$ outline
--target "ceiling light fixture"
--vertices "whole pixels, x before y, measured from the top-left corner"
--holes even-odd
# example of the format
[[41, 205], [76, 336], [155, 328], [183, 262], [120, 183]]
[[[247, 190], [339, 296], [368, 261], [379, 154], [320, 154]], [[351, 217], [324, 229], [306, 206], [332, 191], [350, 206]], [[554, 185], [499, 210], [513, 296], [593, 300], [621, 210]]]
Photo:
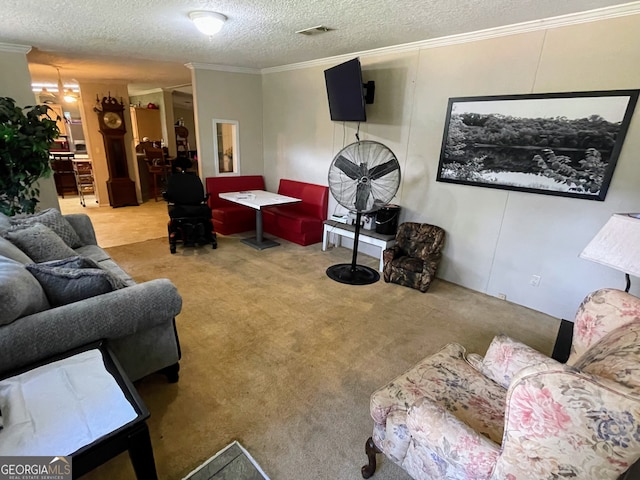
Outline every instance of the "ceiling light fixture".
[[190, 18], [194, 23], [199, 31], [208, 36], [213, 36], [221, 30], [227, 18], [225, 15], [216, 12], [204, 11], [195, 11], [188, 14]]
[[68, 103], [73, 103], [78, 101], [78, 95], [72, 89], [68, 89], [64, 92], [63, 99]]
[[78, 84], [63, 84], [62, 97], [57, 96], [60, 92], [60, 85], [49, 83], [35, 82], [31, 84], [32, 90], [38, 98], [38, 101], [46, 103], [59, 103], [63, 100], [67, 102], [77, 102], [80, 98], [80, 90]]

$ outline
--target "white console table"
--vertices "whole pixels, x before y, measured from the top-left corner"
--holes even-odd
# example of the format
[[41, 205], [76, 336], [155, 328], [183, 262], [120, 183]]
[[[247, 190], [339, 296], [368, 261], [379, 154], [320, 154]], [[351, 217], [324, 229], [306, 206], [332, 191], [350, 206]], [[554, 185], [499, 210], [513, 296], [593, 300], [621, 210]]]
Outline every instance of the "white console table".
[[[341, 237], [345, 237], [354, 239], [355, 235], [355, 226], [330, 220], [324, 220], [322, 251], [326, 251], [329, 241], [329, 234], [337, 235], [336, 246], [340, 246], [341, 242]], [[378, 233], [374, 230], [369, 230], [361, 228], [359, 236], [359, 242], [374, 245], [380, 247], [380, 260], [379, 271], [383, 271], [383, 250], [395, 244], [395, 235], [387, 235]]]

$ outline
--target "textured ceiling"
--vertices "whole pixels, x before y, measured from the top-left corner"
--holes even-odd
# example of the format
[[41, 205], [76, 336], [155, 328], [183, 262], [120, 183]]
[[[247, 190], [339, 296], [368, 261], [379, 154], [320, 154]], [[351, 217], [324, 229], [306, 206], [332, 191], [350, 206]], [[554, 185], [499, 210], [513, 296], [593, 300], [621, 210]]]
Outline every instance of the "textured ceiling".
[[[431, 39], [626, 3], [617, 0], [271, 0], [35, 0], [0, 0], [0, 42], [33, 46], [28, 56], [33, 81], [55, 81], [56, 71], [53, 65], [60, 67], [63, 78], [90, 81], [119, 81], [137, 84], [139, 88], [168, 87], [190, 82], [190, 72], [183, 64], [193, 62], [259, 69], [290, 64], [411, 42]], [[202, 35], [187, 17], [192, 10], [210, 10], [222, 13], [229, 18], [222, 31], [212, 39]], [[323, 24], [334, 30], [317, 36], [301, 36], [294, 31]]]

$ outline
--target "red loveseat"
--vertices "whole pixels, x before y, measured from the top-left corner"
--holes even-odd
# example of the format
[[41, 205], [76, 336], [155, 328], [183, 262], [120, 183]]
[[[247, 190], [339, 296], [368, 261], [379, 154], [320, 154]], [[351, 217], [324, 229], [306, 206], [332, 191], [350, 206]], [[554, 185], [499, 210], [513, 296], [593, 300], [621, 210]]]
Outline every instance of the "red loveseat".
[[252, 190], [264, 190], [265, 186], [263, 177], [258, 175], [252, 176], [241, 176], [207, 177], [205, 180], [206, 186], [206, 190], [209, 195], [208, 200], [208, 204], [212, 211], [212, 220], [214, 227], [214, 231], [223, 235], [228, 235], [248, 231], [255, 230], [256, 222], [256, 211], [252, 208], [240, 205], [220, 198], [218, 193]]
[[278, 193], [284, 195], [301, 199], [302, 201], [297, 203], [263, 208], [263, 218], [264, 232], [304, 246], [320, 242], [323, 234], [323, 221], [327, 219], [329, 189], [325, 186], [284, 179], [280, 179]]

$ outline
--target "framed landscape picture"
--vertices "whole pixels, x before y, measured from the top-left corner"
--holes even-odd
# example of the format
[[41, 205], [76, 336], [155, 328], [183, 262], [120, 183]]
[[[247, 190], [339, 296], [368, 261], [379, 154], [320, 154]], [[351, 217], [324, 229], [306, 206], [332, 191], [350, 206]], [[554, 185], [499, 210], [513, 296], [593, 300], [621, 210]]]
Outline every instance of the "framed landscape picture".
[[436, 181], [604, 201], [638, 97], [639, 90], [612, 91], [450, 98]]

